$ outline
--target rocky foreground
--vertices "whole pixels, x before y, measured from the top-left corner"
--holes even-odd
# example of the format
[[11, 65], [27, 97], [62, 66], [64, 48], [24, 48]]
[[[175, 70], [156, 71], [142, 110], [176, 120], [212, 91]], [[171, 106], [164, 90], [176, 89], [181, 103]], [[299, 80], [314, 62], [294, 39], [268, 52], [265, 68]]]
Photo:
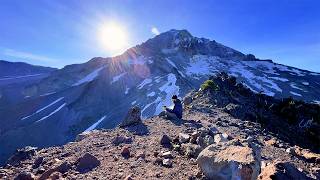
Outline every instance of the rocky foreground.
[[[229, 88], [221, 84], [224, 78], [220, 79], [215, 84], [220, 88], [190, 93], [184, 100], [185, 111], [183, 120], [169, 120], [158, 116], [142, 121], [136, 116], [141, 112], [136, 108], [132, 109], [120, 127], [110, 130], [96, 130], [80, 134], [75, 141], [62, 146], [40, 149], [29, 147], [20, 150], [8, 160], [7, 165], [0, 169], [0, 179], [117, 179], [320, 179], [320, 155], [315, 153], [318, 147], [317, 143], [313, 143], [314, 136], [310, 137], [305, 134], [305, 141], [300, 141], [299, 138], [292, 140], [294, 136], [302, 136], [304, 132], [291, 133], [296, 127], [283, 121], [281, 126], [275, 125], [267, 125], [265, 120], [258, 120], [247, 115], [243, 118], [236, 107], [241, 105], [239, 97], [232, 102], [229, 96], [221, 96], [222, 87]], [[264, 115], [260, 119], [265, 119], [269, 114], [262, 109], [257, 112]], [[288, 129], [282, 129], [285, 124]]]

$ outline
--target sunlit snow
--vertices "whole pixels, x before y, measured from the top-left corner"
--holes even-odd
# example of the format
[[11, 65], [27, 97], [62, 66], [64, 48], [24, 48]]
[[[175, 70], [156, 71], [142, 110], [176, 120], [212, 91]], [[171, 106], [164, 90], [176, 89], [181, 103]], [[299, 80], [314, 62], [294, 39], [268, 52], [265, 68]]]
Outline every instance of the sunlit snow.
[[129, 92], [130, 88], [126, 87], [125, 94], [129, 94], [127, 93]]
[[111, 82], [112, 85], [115, 81], [116, 82], [122, 77], [128, 73], [125, 72], [123, 73], [122, 73], [114, 77], [113, 78]]
[[88, 128], [83, 132], [86, 132], [90, 131], [96, 128], [106, 117], [107, 116], [103, 116], [102, 118], [97, 121], [97, 122], [93, 124]]
[[308, 86], [310, 84], [307, 82], [302, 82], [302, 84]]
[[36, 121], [36, 123], [37, 123], [44, 120], [48, 118], [62, 109], [66, 104], [65, 102], [64, 104], [63, 104], [60, 106], [55, 110], [48, 115], [43, 117], [39, 120]]
[[298, 87], [295, 83], [291, 83], [290, 86], [293, 88], [303, 91], [303, 89]]
[[141, 89], [146, 85], [152, 82], [152, 81], [153, 80], [148, 78], [144, 80], [137, 86], [139, 88], [137, 89]]
[[301, 94], [294, 92], [290, 91], [291, 94], [298, 96], [303, 96]]
[[25, 78], [37, 76], [41, 75], [43, 74], [33, 74], [29, 75], [17, 76], [12, 77], [0, 78], [0, 81], [5, 80], [9, 80], [16, 79]]
[[151, 97], [155, 95], [155, 92], [150, 92], [152, 93], [148, 93], [147, 96], [147, 97]]
[[64, 97], [60, 97], [62, 98], [59, 98], [48, 105], [38, 110], [34, 113], [28, 116], [21, 118], [21, 120], [24, 120], [38, 113], [39, 113], [44, 110], [55, 104], [64, 99]]
[[73, 84], [73, 86], [77, 86], [82, 84], [85, 83], [93, 81], [99, 74], [99, 73], [104, 67], [105, 66], [101, 67], [95, 70], [89, 74], [87, 75], [76, 83]]

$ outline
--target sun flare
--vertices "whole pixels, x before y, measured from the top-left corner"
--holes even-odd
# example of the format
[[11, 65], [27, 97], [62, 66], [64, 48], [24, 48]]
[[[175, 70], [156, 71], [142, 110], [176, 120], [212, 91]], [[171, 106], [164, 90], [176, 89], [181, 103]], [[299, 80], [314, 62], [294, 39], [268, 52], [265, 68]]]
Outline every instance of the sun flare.
[[127, 34], [124, 27], [119, 24], [112, 22], [113, 23], [102, 24], [98, 29], [98, 39], [103, 49], [109, 51], [112, 55], [123, 52], [127, 47], [128, 45], [128, 39]]

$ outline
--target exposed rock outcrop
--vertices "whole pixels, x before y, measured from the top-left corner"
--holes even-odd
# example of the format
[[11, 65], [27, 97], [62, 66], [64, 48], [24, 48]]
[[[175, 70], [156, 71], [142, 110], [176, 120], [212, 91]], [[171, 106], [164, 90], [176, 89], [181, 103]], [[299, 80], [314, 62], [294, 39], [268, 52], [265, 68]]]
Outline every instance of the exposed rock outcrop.
[[27, 146], [27, 147], [20, 149], [17, 150], [15, 154], [8, 159], [7, 164], [12, 165], [14, 166], [19, 164], [20, 162], [24, 160], [29, 159], [36, 154], [37, 147], [35, 147]]
[[129, 126], [134, 124], [141, 123], [141, 111], [139, 107], [135, 106], [136, 107], [131, 108], [128, 112], [124, 120], [121, 122], [120, 127], [122, 127]]
[[85, 154], [77, 160], [76, 170], [82, 173], [84, 173], [91, 170], [96, 167], [100, 165], [100, 161], [94, 156], [89, 153], [87, 153]]
[[260, 164], [258, 154], [260, 153], [254, 152], [253, 148], [240, 146], [210, 145], [200, 153], [197, 159], [197, 162], [200, 167], [205, 175], [210, 179], [222, 179], [226, 180], [231, 179], [238, 179], [253, 180], [257, 178], [259, 174], [260, 170]]
[[298, 180], [312, 179], [308, 177], [304, 173], [298, 170], [295, 166], [288, 162], [274, 162], [264, 168], [258, 178], [258, 179], [263, 180], [281, 179], [282, 180], [289, 180], [296, 179]]

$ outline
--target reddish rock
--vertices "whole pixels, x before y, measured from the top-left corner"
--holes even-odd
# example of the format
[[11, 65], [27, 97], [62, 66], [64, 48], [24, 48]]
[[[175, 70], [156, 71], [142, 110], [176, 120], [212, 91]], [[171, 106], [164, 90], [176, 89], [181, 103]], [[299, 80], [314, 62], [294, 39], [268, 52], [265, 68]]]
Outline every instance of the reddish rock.
[[125, 158], [129, 158], [130, 156], [130, 152], [129, 147], [125, 147], [127, 146], [123, 147], [122, 152], [121, 150], [121, 155]]
[[282, 179], [309, 179], [304, 173], [299, 171], [293, 164], [286, 162], [275, 162], [268, 165], [263, 169], [262, 170], [258, 178], [258, 179], [263, 180]]
[[76, 170], [80, 172], [80, 173], [84, 173], [88, 171], [90, 171], [94, 168], [100, 165], [100, 161], [94, 156], [89, 153], [87, 153], [81, 157], [77, 160]]

